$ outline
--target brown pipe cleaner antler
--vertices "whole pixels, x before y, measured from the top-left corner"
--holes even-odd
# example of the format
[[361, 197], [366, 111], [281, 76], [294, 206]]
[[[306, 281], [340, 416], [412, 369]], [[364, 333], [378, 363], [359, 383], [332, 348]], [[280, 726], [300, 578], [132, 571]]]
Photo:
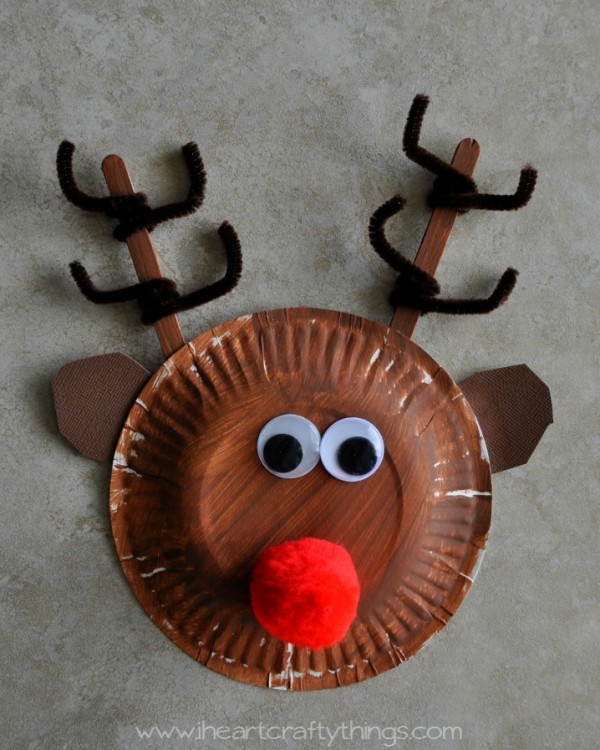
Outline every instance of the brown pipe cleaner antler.
[[234, 228], [227, 222], [223, 222], [217, 231], [226, 250], [227, 262], [227, 270], [223, 278], [212, 284], [185, 295], [180, 295], [173, 280], [163, 277], [112, 290], [100, 290], [92, 282], [84, 266], [76, 260], [70, 264], [71, 273], [83, 295], [90, 301], [100, 304], [106, 304], [136, 300], [143, 312], [141, 320], [145, 324], [150, 325], [167, 316], [199, 306], [226, 294], [233, 289], [239, 280], [242, 268], [240, 243]]
[[[505, 302], [515, 286], [518, 271], [512, 268], [506, 269], [489, 297], [480, 299], [453, 299], [439, 298], [440, 287], [434, 276], [406, 258], [388, 242], [384, 230], [386, 222], [404, 208], [406, 202], [401, 196], [395, 196], [377, 209], [371, 217], [369, 224], [369, 238], [372, 246], [379, 256], [399, 273], [395, 288], [388, 299], [395, 308], [403, 307], [417, 310], [422, 314], [433, 312], [452, 314], [477, 314], [491, 312]], [[423, 119], [429, 100], [425, 95], [417, 95], [413, 101], [403, 134], [403, 148], [408, 158], [437, 176], [428, 201], [435, 210], [449, 209], [457, 213], [464, 213], [472, 208], [495, 210], [515, 210], [527, 204], [533, 192], [537, 176], [537, 171], [528, 165], [522, 169], [518, 187], [514, 195], [496, 195], [479, 193], [475, 182], [469, 174], [465, 174], [419, 145], [419, 140]]]
[[479, 193], [475, 181], [470, 177], [464, 175], [442, 159], [431, 153], [418, 144], [425, 113], [429, 104], [429, 98], [424, 95], [416, 95], [410, 109], [403, 135], [403, 150], [409, 159], [436, 175], [432, 191], [429, 196], [429, 202], [432, 207], [446, 207], [454, 209], [462, 213], [472, 209], [495, 210], [499, 211], [516, 210], [525, 206], [532, 196], [537, 178], [537, 171], [530, 165], [526, 165], [521, 171], [518, 186], [514, 194], [503, 195]]
[[437, 298], [441, 288], [435, 278], [415, 265], [392, 247], [385, 236], [384, 229], [386, 221], [404, 208], [406, 202], [401, 196], [396, 196], [375, 210], [369, 224], [369, 238], [373, 247], [380, 257], [399, 273], [395, 288], [389, 296], [390, 303], [395, 307], [410, 307], [418, 310], [422, 313], [435, 312], [450, 314], [475, 314], [488, 313], [496, 309], [506, 301], [516, 283], [517, 273], [515, 269], [509, 268], [505, 271], [491, 295], [487, 298], [479, 299], [453, 299]]
[[190, 142], [182, 147], [182, 153], [190, 179], [190, 186], [188, 194], [184, 200], [155, 208], [151, 208], [148, 204], [146, 195], [141, 191], [130, 195], [94, 197], [87, 194], [79, 189], [74, 178], [72, 162], [75, 146], [70, 142], [65, 140], [60, 144], [57, 154], [57, 169], [60, 186], [66, 198], [72, 203], [83, 210], [104, 213], [110, 218], [116, 218], [119, 222], [113, 233], [116, 239], [124, 241], [132, 234], [141, 229], [152, 231], [158, 224], [172, 219], [185, 217], [196, 211], [203, 203], [206, 186], [206, 175], [197, 143]]
[[[72, 159], [75, 148], [71, 142], [63, 141], [59, 147], [57, 155], [57, 171], [61, 188], [68, 200], [83, 210], [105, 213], [119, 222], [113, 233], [116, 239], [129, 242], [131, 237], [142, 230], [152, 231], [159, 223], [189, 215], [198, 209], [203, 203], [206, 185], [206, 176], [202, 160], [197, 145], [191, 142], [182, 147], [182, 152], [190, 178], [190, 186], [185, 200], [151, 209], [144, 193], [139, 192], [101, 197], [90, 196], [79, 189], [73, 176]], [[153, 277], [136, 284], [113, 290], [101, 290], [94, 285], [83, 265], [77, 261], [70, 264], [71, 273], [79, 288], [86, 298], [95, 303], [105, 304], [135, 300], [143, 310], [142, 323], [155, 324], [164, 318], [213, 300], [232, 290], [238, 282], [241, 275], [242, 263], [240, 242], [234, 229], [228, 222], [223, 222], [218, 231], [225, 248], [227, 259], [227, 271], [222, 279], [206, 287], [185, 295], [180, 294], [174, 281], [164, 277]]]

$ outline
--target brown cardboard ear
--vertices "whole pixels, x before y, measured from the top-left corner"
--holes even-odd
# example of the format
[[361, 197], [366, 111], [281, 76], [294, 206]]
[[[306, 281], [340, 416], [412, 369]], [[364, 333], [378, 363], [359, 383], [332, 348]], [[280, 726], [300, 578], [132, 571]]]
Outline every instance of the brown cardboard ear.
[[488, 448], [492, 472], [498, 472], [527, 463], [547, 427], [553, 421], [551, 397], [548, 387], [524, 364], [479, 372], [468, 378], [459, 385], [476, 414]]
[[111, 461], [119, 435], [132, 404], [151, 374], [132, 359], [123, 354], [113, 353], [77, 360], [62, 367], [52, 382], [52, 387], [59, 430], [82, 455], [101, 461]]

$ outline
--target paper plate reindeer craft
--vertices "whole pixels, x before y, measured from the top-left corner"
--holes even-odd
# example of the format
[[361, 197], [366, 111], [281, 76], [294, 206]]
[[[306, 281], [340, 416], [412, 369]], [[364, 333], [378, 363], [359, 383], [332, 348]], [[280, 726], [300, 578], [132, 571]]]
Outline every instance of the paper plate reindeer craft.
[[470, 588], [488, 533], [491, 511], [491, 473], [526, 462], [552, 417], [549, 389], [524, 365], [477, 373], [459, 385], [410, 338], [420, 313], [434, 312], [462, 314], [490, 312], [508, 298], [517, 274], [507, 269], [489, 299], [455, 300], [440, 297], [435, 271], [457, 215], [471, 209], [512, 210], [525, 205], [534, 190], [536, 172], [525, 167], [514, 195], [483, 195], [471, 177], [480, 150], [475, 140], [462, 140], [450, 164], [418, 145], [427, 98], [419, 95], [412, 104], [402, 142], [406, 156], [436, 175], [429, 201], [434, 210], [414, 263], [390, 245], [384, 233], [385, 222], [403, 208], [404, 200], [396, 196], [375, 211], [368, 226], [371, 246], [399, 275], [390, 300], [396, 311], [389, 327], [345, 312], [307, 308], [291, 308], [251, 314], [216, 327], [185, 343], [175, 314], [233, 289], [241, 273], [240, 242], [227, 221], [218, 229], [228, 258], [224, 279], [196, 292], [180, 295], [173, 281], [162, 277], [148, 234], [157, 224], [195, 211], [203, 201], [206, 177], [198, 149], [192, 142], [182, 149], [191, 185], [184, 201], [152, 209], [143, 193], [135, 192], [119, 156], [107, 156], [102, 166], [110, 195], [96, 199], [78, 189], [72, 173], [73, 145], [63, 141], [57, 156], [59, 180], [66, 198], [82, 209], [102, 212], [119, 221], [113, 235], [128, 244], [140, 283], [113, 291], [98, 290], [80, 263], [71, 264], [72, 275], [85, 296], [97, 303], [137, 300], [144, 322], [155, 326], [166, 360], [154, 376], [123, 354], [102, 355], [67, 364], [52, 381], [59, 429], [83, 455], [113, 462], [110, 490], [110, 515], [116, 549], [126, 577], [145, 612], [171, 640], [193, 658], [217, 672], [254, 685], [300, 690], [336, 687], [368, 679], [406, 660], [448, 622]]

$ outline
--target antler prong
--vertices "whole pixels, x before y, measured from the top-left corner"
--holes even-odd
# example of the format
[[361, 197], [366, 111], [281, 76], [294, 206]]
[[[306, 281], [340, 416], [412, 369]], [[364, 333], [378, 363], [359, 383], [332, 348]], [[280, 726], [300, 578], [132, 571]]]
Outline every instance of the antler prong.
[[532, 166], [528, 165], [521, 170], [519, 182], [516, 191], [512, 194], [505, 195], [497, 194], [488, 194], [476, 192], [459, 192], [440, 190], [434, 189], [430, 197], [430, 204], [437, 207], [444, 207], [463, 212], [470, 209], [477, 209], [501, 211], [517, 210], [525, 206], [529, 201], [535, 188], [537, 177], [537, 172]]
[[[97, 304], [110, 304], [137, 300], [144, 311], [149, 310], [160, 318], [169, 312], [160, 313], [159, 308], [167, 303], [171, 304], [173, 298], [179, 298], [175, 282], [170, 279], [162, 277], [111, 290], [102, 290], [95, 286], [84, 266], [79, 261], [75, 261], [70, 264], [71, 274], [82, 294], [89, 300]], [[148, 320], [147, 323], [152, 323], [156, 320]]]
[[188, 172], [190, 180], [190, 187], [186, 198], [182, 201], [164, 205], [150, 210], [149, 217], [153, 228], [158, 224], [172, 219], [185, 217], [196, 211], [202, 204], [204, 200], [207, 180], [204, 165], [197, 144], [192, 141], [182, 147], [182, 153]]
[[[242, 261], [241, 246], [238, 236], [230, 222], [225, 221], [220, 225], [218, 232], [225, 249], [227, 260], [227, 269], [223, 278], [214, 283], [190, 293], [178, 297], [173, 306], [171, 312], [181, 312], [209, 302], [230, 292], [238, 284], [242, 271]], [[144, 322], [150, 323], [154, 322], [151, 315], [145, 315]]]
[[404, 209], [406, 202], [401, 196], [396, 195], [378, 208], [371, 217], [369, 224], [369, 238], [372, 246], [379, 256], [398, 272], [410, 277], [411, 282], [417, 286], [421, 294], [428, 295], [437, 295], [440, 290], [439, 284], [432, 276], [412, 263], [390, 244], [385, 235], [385, 224], [392, 217]]
[[56, 163], [59, 183], [64, 195], [71, 203], [84, 210], [96, 212], [104, 212], [107, 208], [107, 197], [100, 198], [88, 195], [79, 189], [76, 183], [73, 172], [73, 155], [75, 151], [75, 145], [66, 139], [59, 146], [57, 153], [57, 158]]
[[424, 116], [429, 104], [429, 99], [425, 94], [415, 96], [408, 115], [403, 135], [403, 149], [407, 157], [414, 162], [433, 173], [445, 183], [451, 184], [456, 191], [466, 191], [473, 192], [477, 190], [476, 184], [472, 178], [456, 169], [450, 164], [419, 145], [419, 140]]
[[389, 297], [392, 304], [412, 307], [417, 309], [423, 314], [434, 312], [459, 315], [480, 314], [492, 312], [505, 303], [515, 286], [518, 273], [514, 268], [508, 268], [502, 275], [490, 296], [486, 298], [467, 299], [455, 298], [440, 298], [433, 296], [426, 296], [421, 294], [408, 282], [399, 276], [396, 288]]

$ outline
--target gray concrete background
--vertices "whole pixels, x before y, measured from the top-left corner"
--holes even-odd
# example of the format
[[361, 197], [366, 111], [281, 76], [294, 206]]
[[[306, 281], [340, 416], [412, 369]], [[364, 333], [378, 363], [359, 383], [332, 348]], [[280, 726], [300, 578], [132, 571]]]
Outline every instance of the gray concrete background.
[[[418, 747], [505, 748], [578, 748], [595, 746], [600, 733], [598, 679], [598, 318], [599, 9], [596, 0], [341, 2], [242, 2], [4, 0], [0, 7], [2, 279], [1, 341], [2, 467], [0, 686], [3, 748], [49, 748], [310, 747], [309, 741], [140, 739], [136, 728], [257, 725], [340, 725], [462, 727], [463, 741], [422, 741]], [[154, 627], [133, 598], [114, 554], [107, 513], [108, 469], [77, 456], [57, 433], [49, 387], [51, 376], [67, 361], [97, 353], [122, 350], [153, 370], [162, 362], [153, 331], [142, 329], [132, 306], [96, 308], [80, 297], [68, 275], [67, 262], [81, 258], [105, 285], [133, 278], [127, 254], [110, 238], [110, 222], [72, 208], [60, 194], [54, 170], [55, 150], [64, 136], [78, 144], [76, 167], [81, 182], [90, 192], [104, 190], [98, 164], [110, 151], [123, 154], [138, 186], [156, 203], [174, 198], [184, 177], [177, 149], [190, 138], [198, 141], [206, 162], [210, 191], [197, 217], [159, 227], [153, 237], [165, 271], [190, 289], [221, 274], [221, 252], [213, 231], [224, 217], [233, 222], [244, 244], [245, 277], [234, 295], [181, 316], [187, 338], [239, 314], [285, 305], [311, 305], [348, 310], [386, 323], [391, 316], [385, 299], [393, 276], [367, 245], [366, 226], [372, 210], [399, 189], [411, 203], [390, 234], [408, 254], [415, 251], [428, 216], [423, 197], [431, 180], [400, 153], [401, 130], [413, 95], [422, 91], [433, 98], [422, 135], [429, 148], [449, 157], [460, 137], [473, 136], [483, 145], [477, 176], [481, 189], [512, 192], [521, 166], [531, 160], [541, 175], [531, 206], [515, 214], [472, 213], [460, 220], [438, 275], [447, 293], [482, 293], [508, 264], [520, 269], [519, 283], [508, 305], [488, 318], [461, 319], [431, 315], [420, 322], [414, 338], [458, 380], [478, 369], [527, 362], [552, 389], [556, 419], [528, 466], [495, 476], [492, 536], [478, 581], [454, 619], [422, 652], [400, 668], [349, 689], [303, 695], [255, 689], [220, 677], [187, 658]], [[336, 737], [333, 748], [394, 746], [390, 739], [362, 741]]]

